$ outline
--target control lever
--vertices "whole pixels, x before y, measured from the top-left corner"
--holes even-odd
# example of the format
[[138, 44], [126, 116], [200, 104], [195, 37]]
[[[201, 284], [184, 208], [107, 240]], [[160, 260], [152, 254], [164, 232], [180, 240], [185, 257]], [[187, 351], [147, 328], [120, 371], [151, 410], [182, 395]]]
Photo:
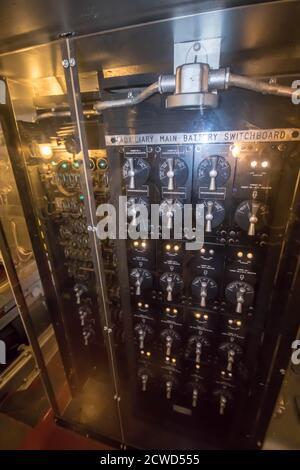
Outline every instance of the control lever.
[[86, 322], [86, 320], [88, 316], [88, 312], [84, 307], [80, 307], [79, 311], [79, 315], [80, 321], [81, 326], [84, 326]]
[[207, 282], [205, 281], [201, 281], [201, 285], [200, 296], [201, 300], [200, 305], [202, 307], [206, 307], [207, 288]]
[[198, 341], [196, 344], [196, 356], [195, 360], [196, 364], [200, 364], [201, 355], [202, 351], [202, 344]]
[[211, 159], [212, 167], [210, 171], [209, 172], [210, 181], [209, 188], [210, 191], [215, 191], [216, 189], [216, 178], [218, 174], [217, 170], [218, 156], [212, 156]]
[[168, 166], [168, 170], [167, 174], [168, 180], [168, 190], [173, 191], [174, 189], [174, 174], [175, 176], [174, 169], [174, 161], [172, 158], [168, 158], [167, 160]]
[[135, 189], [135, 175], [134, 164], [134, 160], [131, 156], [129, 159], [128, 157], [129, 164], [130, 170], [129, 168], [128, 176], [130, 177], [129, 184], [129, 189]]
[[76, 296], [76, 303], [79, 305], [81, 301], [81, 295], [85, 292], [87, 292], [87, 287], [85, 285], [76, 283], [74, 287], [74, 291]]
[[172, 390], [173, 386], [173, 382], [171, 380], [167, 380], [166, 383], [166, 397], [167, 399], [171, 399]]
[[222, 417], [224, 414], [227, 402], [227, 398], [223, 395], [220, 395], [220, 400], [219, 413]]
[[170, 356], [171, 352], [171, 351], [173, 340], [171, 336], [167, 336], [166, 339], [166, 356]]
[[231, 349], [228, 351], [227, 360], [227, 370], [228, 372], [232, 372], [233, 364], [234, 363], [235, 351]]
[[244, 287], [240, 287], [237, 292], [236, 297], [237, 304], [236, 305], [236, 313], [242, 313], [242, 308], [244, 301], [245, 301], [244, 296], [246, 292], [246, 290]]
[[198, 397], [199, 392], [197, 388], [193, 388], [192, 395], [192, 407], [197, 407]]
[[135, 292], [136, 296], [140, 296], [141, 294], [141, 282], [142, 284], [141, 276], [139, 272], [137, 272], [135, 284], [135, 288], [136, 288]]
[[166, 289], [167, 295], [167, 301], [169, 301], [171, 302], [173, 298], [172, 297], [172, 293], [174, 285], [173, 282], [172, 277], [167, 277], [167, 285]]
[[205, 231], [208, 232], [212, 232], [212, 227], [213, 213], [212, 213], [214, 205], [213, 201], [208, 201], [206, 207], [207, 207], [207, 211], [205, 217], [206, 222]]
[[255, 228], [257, 221], [258, 223], [257, 213], [260, 206], [260, 204], [256, 201], [252, 201], [251, 207], [251, 211], [249, 215], [249, 220], [250, 224], [248, 230], [248, 235], [250, 236], [254, 236], [255, 234]]
[[139, 345], [140, 350], [143, 350], [144, 348], [144, 342], [146, 334], [146, 330], [145, 332], [143, 329], [141, 329], [138, 331]]
[[146, 392], [147, 388], [148, 376], [147, 374], [143, 374], [142, 376], [141, 374], [142, 390], [144, 392]]

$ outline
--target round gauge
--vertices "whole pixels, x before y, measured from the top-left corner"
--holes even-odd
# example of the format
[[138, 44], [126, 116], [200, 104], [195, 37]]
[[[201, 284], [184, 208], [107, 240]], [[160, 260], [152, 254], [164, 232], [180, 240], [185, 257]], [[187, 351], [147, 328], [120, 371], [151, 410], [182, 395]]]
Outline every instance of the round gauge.
[[[224, 221], [225, 215], [225, 209], [222, 203], [218, 201], [214, 200], [205, 200], [204, 202], [203, 200], [204, 208], [204, 216], [205, 232], [212, 232], [212, 230], [218, 226]], [[197, 211], [196, 215], [198, 215], [200, 211]]]
[[248, 283], [241, 281], [233, 281], [226, 286], [225, 293], [226, 298], [231, 304], [235, 305], [236, 309], [236, 313], [242, 313], [244, 307], [251, 305], [253, 301], [254, 297], [254, 290], [252, 286]]
[[169, 272], [165, 272], [167, 273], [163, 273], [160, 277], [160, 285], [163, 291], [167, 293], [169, 302], [170, 301], [172, 301], [174, 295], [178, 294], [180, 292], [183, 285], [183, 281], [180, 275], [175, 273]]
[[131, 285], [135, 287], [135, 291], [136, 295], [141, 295], [141, 292], [152, 288], [153, 282], [152, 274], [148, 270], [144, 269], [135, 268], [130, 271], [130, 281]]
[[59, 163], [56, 170], [57, 172], [62, 171], [67, 171], [71, 169], [71, 165], [69, 161], [64, 160], [60, 162]]
[[193, 298], [201, 299], [201, 306], [206, 307], [206, 301], [212, 299], [216, 297], [218, 293], [218, 287], [216, 282], [212, 278], [202, 276], [198, 276], [192, 281], [191, 288]]
[[182, 186], [186, 183], [188, 176], [188, 168], [186, 164], [182, 159], [178, 158], [166, 158], [159, 168], [159, 177], [161, 181], [162, 186], [167, 187], [169, 191], [173, 191], [176, 188]]
[[108, 166], [107, 160], [104, 158], [99, 158], [97, 161], [97, 168], [102, 171], [106, 170]]
[[89, 159], [89, 165], [91, 170], [94, 171], [96, 167], [95, 161], [93, 159]]
[[241, 356], [243, 353], [243, 351], [240, 345], [236, 343], [232, 342], [224, 342], [226, 343], [222, 343], [219, 347], [219, 351], [220, 355], [226, 359], [227, 361], [228, 357], [228, 353], [233, 350], [235, 357]]
[[201, 187], [205, 187], [212, 191], [216, 190], [224, 185], [228, 180], [230, 178], [231, 170], [230, 164], [228, 162], [225, 158], [217, 155], [214, 155], [207, 158], [203, 159], [200, 163], [198, 167], [198, 172], [197, 176]]
[[269, 208], [265, 204], [255, 200], [247, 200], [240, 203], [236, 209], [234, 218], [236, 223], [241, 229], [245, 231], [251, 236], [255, 235], [256, 232], [261, 230], [268, 225], [269, 213]]
[[125, 162], [123, 166], [123, 177], [129, 189], [135, 189], [140, 187], [145, 184], [148, 179], [150, 172], [150, 166], [148, 162], [141, 158], [128, 157]]

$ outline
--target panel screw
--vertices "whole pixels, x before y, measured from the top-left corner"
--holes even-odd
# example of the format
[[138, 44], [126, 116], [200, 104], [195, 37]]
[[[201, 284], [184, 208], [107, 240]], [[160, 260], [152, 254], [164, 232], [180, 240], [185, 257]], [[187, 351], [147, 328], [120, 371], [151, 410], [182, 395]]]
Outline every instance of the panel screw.
[[74, 67], [76, 64], [76, 62], [74, 58], [70, 58], [70, 61], [69, 62], [71, 67]]
[[66, 59], [65, 58], [62, 62], [62, 64], [64, 68], [68, 68], [69, 66], [69, 61]]

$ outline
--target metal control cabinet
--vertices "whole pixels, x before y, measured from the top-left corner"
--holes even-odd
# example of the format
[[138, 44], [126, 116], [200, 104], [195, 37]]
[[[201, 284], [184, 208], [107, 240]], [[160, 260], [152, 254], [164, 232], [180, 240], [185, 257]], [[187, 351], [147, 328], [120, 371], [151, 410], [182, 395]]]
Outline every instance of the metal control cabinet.
[[[291, 343], [297, 333], [299, 210], [300, 127], [297, 107], [287, 98], [265, 96], [238, 89], [222, 92], [219, 106], [213, 110], [165, 109], [165, 97], [157, 95], [135, 106], [98, 112], [92, 106], [101, 99], [125, 98], [152, 83], [163, 72], [172, 73], [174, 44], [169, 29], [179, 32], [180, 42], [198, 40], [187, 31], [206, 20], [215, 24], [215, 12], [134, 27], [135, 41], [130, 40], [127, 29], [82, 38], [66, 35], [57, 42], [5, 58], [2, 63], [3, 73], [15, 79], [5, 82], [7, 97], [4, 116], [6, 138], [11, 144], [10, 160], [26, 218], [30, 238], [58, 345], [60, 367], [66, 379], [61, 387], [55, 386], [55, 362], [43, 361], [43, 375], [51, 372], [53, 380], [45, 380], [57, 422], [86, 434], [137, 448], [178, 448], [185, 449], [222, 448], [260, 448], [289, 358]], [[99, 206], [104, 203], [112, 203], [119, 216], [119, 196], [126, 197], [127, 223], [138, 225], [139, 206], [159, 205], [159, 221], [164, 214], [172, 234], [173, 222], [172, 205], [192, 204], [194, 221], [196, 204], [204, 204], [204, 245], [196, 250], [187, 249], [188, 238], [151, 239], [151, 232], [162, 228], [149, 222], [145, 237], [135, 240], [118, 237], [101, 241], [98, 236]], [[256, 12], [280, 14], [279, 6], [264, 5], [226, 11], [227, 27], [236, 42], [239, 38], [237, 18], [244, 22]], [[226, 29], [221, 35], [221, 63], [229, 59], [242, 72], [255, 67], [245, 52], [245, 65], [238, 61], [238, 52], [226, 44]], [[34, 56], [38, 64], [45, 58], [45, 68], [31, 84], [31, 62]], [[126, 43], [125, 63], [118, 68], [116, 45]], [[277, 64], [276, 75], [285, 75], [285, 64]], [[109, 59], [97, 60], [98, 50], [105, 51]], [[22, 73], [13, 66], [21, 60], [26, 66]], [[154, 42], [155, 53], [147, 47], [143, 38]], [[290, 9], [281, 5], [283, 14], [290, 18]], [[266, 75], [269, 69], [260, 65], [260, 75]], [[163, 39], [161, 52], [158, 47], [157, 35]], [[263, 50], [264, 34], [257, 32]], [[282, 37], [284, 47], [290, 38]]]

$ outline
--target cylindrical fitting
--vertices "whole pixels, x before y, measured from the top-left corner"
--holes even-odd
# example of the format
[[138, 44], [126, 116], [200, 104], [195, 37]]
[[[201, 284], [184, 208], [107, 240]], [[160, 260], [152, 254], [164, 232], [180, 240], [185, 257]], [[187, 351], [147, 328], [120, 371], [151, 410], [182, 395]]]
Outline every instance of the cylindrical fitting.
[[176, 85], [175, 92], [176, 94], [193, 93], [202, 93], [208, 91], [209, 73], [209, 65], [202, 63], [193, 63], [189, 64], [184, 64], [176, 68]]

